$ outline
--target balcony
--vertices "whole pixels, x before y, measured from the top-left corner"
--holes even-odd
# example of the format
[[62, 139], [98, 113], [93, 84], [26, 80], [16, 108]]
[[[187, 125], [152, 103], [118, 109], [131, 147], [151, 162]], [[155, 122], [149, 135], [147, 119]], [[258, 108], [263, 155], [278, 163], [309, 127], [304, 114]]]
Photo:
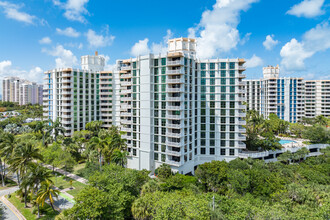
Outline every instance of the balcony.
[[180, 138], [182, 137], [181, 133], [177, 133], [167, 132], [167, 136], [169, 137]]
[[127, 117], [131, 117], [132, 116], [132, 112], [122, 112], [121, 111], [120, 116]]
[[166, 92], [169, 92], [167, 93], [172, 92], [184, 92], [184, 88], [183, 87], [181, 88], [166, 88]]
[[246, 69], [246, 67], [242, 66], [238, 66], [238, 70], [243, 71], [247, 70]]
[[120, 107], [121, 110], [126, 111], [128, 109], [132, 108], [132, 105], [125, 104], [121, 104]]
[[175, 69], [173, 70], [168, 70], [167, 69], [166, 74], [171, 75], [184, 74], [183, 69]]
[[132, 124], [132, 120], [121, 119], [120, 122], [122, 124]]
[[112, 117], [112, 113], [101, 113], [101, 116], [108, 117]]
[[127, 82], [129, 81], [122, 81], [121, 84], [121, 86], [131, 86], [132, 84], [132, 82], [131, 81]]
[[238, 119], [237, 122], [237, 124], [242, 125], [246, 125], [246, 121], [244, 120]]
[[122, 79], [127, 78], [132, 78], [132, 74], [122, 74], [121, 73], [120, 78], [124, 78]]
[[64, 106], [69, 106], [69, 107], [73, 105], [73, 103], [65, 103], [63, 101], [61, 105]]
[[237, 140], [242, 141], [246, 141], [246, 137], [243, 135], [238, 135], [237, 138]]
[[236, 101], [238, 101], [245, 102], [246, 100], [247, 99], [243, 97], [239, 97], [239, 95], [236, 99]]
[[181, 143], [180, 142], [176, 142], [166, 141], [166, 145], [171, 146], [177, 147], [181, 147]]
[[180, 102], [182, 100], [181, 97], [167, 97], [167, 101], [171, 101]]
[[132, 128], [129, 128], [123, 127], [122, 126], [121, 131], [127, 132], [131, 132], [132, 130]]
[[124, 71], [131, 70], [131, 66], [122, 66], [121, 69], [122, 70]]
[[126, 90], [121, 90], [121, 94], [123, 94], [123, 95], [132, 93], [132, 90], [130, 89], [128, 90], [124, 89]]
[[244, 93], [244, 95], [246, 91], [241, 89], [240, 89], [236, 92], [238, 93], [242, 93], [240, 94]]
[[174, 61], [168, 61], [167, 64], [169, 66], [173, 66], [184, 65], [183, 60], [176, 60]]
[[179, 124], [167, 124], [168, 125], [165, 127], [169, 128], [180, 129], [181, 127], [181, 125]]
[[182, 163], [170, 160], [166, 160], [165, 163], [172, 166], [178, 166], [178, 168], [181, 164]]
[[238, 132], [242, 133], [246, 133], [246, 129], [242, 127], [243, 128], [238, 128]]
[[236, 143], [236, 147], [238, 148], [245, 149], [246, 147], [245, 143], [241, 142], [237, 142], [239, 143]]
[[167, 113], [166, 118], [171, 119], [180, 119], [184, 117], [180, 115], [174, 115], [168, 114]]
[[246, 75], [244, 74], [239, 74], [238, 77], [241, 78], [246, 78]]
[[169, 110], [179, 110], [177, 111], [181, 110], [184, 110], [183, 105], [182, 107], [180, 106], [167, 106], [166, 109]]
[[168, 79], [167, 78], [166, 83], [171, 84], [184, 83], [184, 79], [182, 78], [178, 79]]
[[132, 101], [132, 97], [121, 97], [121, 101]]
[[181, 152], [175, 151], [166, 150], [165, 154], [166, 152], [167, 154], [177, 156], [181, 156]]

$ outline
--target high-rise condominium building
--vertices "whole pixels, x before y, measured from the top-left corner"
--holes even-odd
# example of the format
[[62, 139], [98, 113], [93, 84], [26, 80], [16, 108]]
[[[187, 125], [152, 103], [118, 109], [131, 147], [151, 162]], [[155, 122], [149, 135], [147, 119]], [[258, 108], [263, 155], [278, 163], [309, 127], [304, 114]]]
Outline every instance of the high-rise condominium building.
[[305, 116], [309, 118], [312, 118], [316, 116], [321, 115], [328, 117], [330, 116], [330, 80], [306, 80], [305, 83]]
[[243, 103], [244, 85], [242, 81], [245, 61], [241, 59], [224, 59], [198, 60], [195, 55], [196, 45], [195, 39], [183, 38], [169, 40], [168, 50], [166, 54], [151, 54], [124, 60], [118, 60], [116, 67], [112, 72], [103, 70], [104, 62], [96, 59], [101, 56], [86, 56], [82, 57], [83, 70], [67, 69], [53, 70], [46, 72], [46, 83], [44, 96], [45, 116], [53, 120], [60, 118], [67, 135], [72, 135], [74, 131], [84, 129], [87, 122], [95, 120], [102, 120], [105, 128], [117, 124], [126, 135], [122, 136], [127, 139], [129, 156], [127, 165], [129, 168], [154, 170], [163, 163], [169, 164], [173, 170], [186, 174], [193, 172], [197, 165], [214, 160], [229, 160], [237, 158], [240, 151], [245, 148], [244, 121], [246, 107]]
[[20, 104], [18, 105], [35, 104], [42, 104], [42, 89], [43, 91], [42, 85], [38, 85], [37, 83], [15, 77], [6, 77], [3, 81], [3, 96], [2, 100], [5, 101], [14, 102]]
[[[76, 131], [83, 130], [88, 122], [103, 119], [106, 124], [111, 123], [111, 113], [101, 110], [101, 94], [103, 99], [111, 98], [111, 81], [112, 76], [111, 72], [98, 72], [104, 68], [104, 58], [100, 56], [96, 56], [99, 60], [100, 65], [98, 66], [93, 62], [91, 67], [88, 66], [89, 62], [90, 61], [82, 59], [82, 65], [86, 61], [87, 63], [86, 68], [83, 70], [69, 68], [63, 69], [56, 69], [45, 72], [46, 77], [45, 78], [46, 82], [44, 88], [44, 116], [54, 121], [59, 118], [66, 131], [65, 135], [70, 136]], [[103, 79], [110, 82], [106, 88], [103, 88], [104, 83]], [[93, 68], [97, 69], [98, 71], [93, 70]], [[100, 79], [102, 79], [102, 83], [100, 83]], [[95, 62], [95, 57], [92, 58]]]
[[126, 132], [125, 138], [127, 139], [130, 155], [127, 166], [131, 168], [154, 170], [163, 163], [169, 164], [173, 170], [186, 174], [192, 172], [197, 165], [214, 160], [230, 160], [236, 158], [240, 150], [245, 148], [244, 128], [245, 106], [243, 102], [244, 85], [242, 81], [245, 61], [241, 59], [223, 59], [201, 60], [195, 58], [196, 43], [194, 39], [180, 38], [169, 40], [168, 54], [151, 54], [131, 59], [117, 61], [120, 68], [120, 118], [121, 130]]
[[305, 116], [304, 110], [305, 108], [305, 84], [303, 78], [295, 78], [291, 77], [287, 78], [280, 78], [279, 75], [280, 70], [278, 66], [274, 67], [273, 66], [263, 67], [263, 72], [264, 78], [260, 80], [245, 80], [245, 83], [247, 91], [246, 95], [247, 107], [248, 110], [253, 109], [257, 110], [267, 118], [268, 118], [270, 114], [275, 114], [281, 119], [294, 123], [298, 121]]

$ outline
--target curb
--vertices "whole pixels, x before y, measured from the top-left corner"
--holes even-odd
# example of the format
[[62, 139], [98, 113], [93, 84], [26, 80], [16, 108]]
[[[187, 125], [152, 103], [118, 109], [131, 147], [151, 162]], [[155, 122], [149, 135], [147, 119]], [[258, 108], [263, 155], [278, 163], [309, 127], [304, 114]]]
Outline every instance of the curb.
[[26, 219], [19, 211], [10, 201], [5, 198], [5, 196], [2, 196], [0, 199], [0, 201], [2, 201], [16, 216], [19, 220], [26, 220]]

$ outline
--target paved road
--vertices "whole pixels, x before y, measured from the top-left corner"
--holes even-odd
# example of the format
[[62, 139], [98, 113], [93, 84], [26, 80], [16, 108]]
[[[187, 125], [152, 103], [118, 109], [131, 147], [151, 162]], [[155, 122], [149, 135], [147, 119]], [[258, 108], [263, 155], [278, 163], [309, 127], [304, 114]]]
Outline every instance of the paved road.
[[[88, 180], [84, 178], [79, 176], [72, 173], [70, 173], [66, 171], [59, 168], [55, 167], [54, 171], [61, 173], [61, 174], [66, 176], [79, 182], [85, 184], [87, 184]], [[51, 170], [53, 170], [53, 167], [50, 165], [44, 164], [40, 164], [43, 166]]]
[[[3, 220], [20, 220], [12, 210], [1, 201], [0, 202], [0, 203], [3, 209], [3, 211], [2, 215], [0, 219]], [[20, 188], [16, 187], [11, 187], [13, 188], [3, 189], [5, 190], [0, 190], [0, 197], [6, 195], [10, 194], [18, 190]]]

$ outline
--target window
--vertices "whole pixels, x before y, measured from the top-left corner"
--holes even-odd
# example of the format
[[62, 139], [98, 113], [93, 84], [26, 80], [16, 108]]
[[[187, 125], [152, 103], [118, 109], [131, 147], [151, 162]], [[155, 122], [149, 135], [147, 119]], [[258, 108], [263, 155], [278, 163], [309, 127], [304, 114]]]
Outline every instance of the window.
[[214, 155], [215, 153], [215, 148], [210, 148], [210, 155]]
[[206, 71], [201, 71], [201, 77], [206, 77]]
[[226, 155], [226, 149], [221, 149], [220, 152], [221, 155]]
[[221, 64], [221, 69], [226, 69], [226, 64], [227, 63], [223, 62]]
[[154, 62], [154, 66], [158, 66], [158, 59], [155, 59]]
[[166, 58], [162, 58], [161, 61], [162, 65], [165, 66], [166, 64]]
[[231, 156], [235, 155], [235, 153], [234, 149], [230, 149], [229, 153]]
[[201, 148], [201, 154], [205, 154], [205, 148]]
[[206, 63], [201, 63], [200, 66], [202, 70], [205, 70], [206, 68]]
[[157, 157], [159, 156], [158, 153], [154, 153], [154, 160], [158, 161], [159, 158]]
[[210, 63], [210, 69], [213, 69], [211, 70], [215, 69], [215, 63]]

